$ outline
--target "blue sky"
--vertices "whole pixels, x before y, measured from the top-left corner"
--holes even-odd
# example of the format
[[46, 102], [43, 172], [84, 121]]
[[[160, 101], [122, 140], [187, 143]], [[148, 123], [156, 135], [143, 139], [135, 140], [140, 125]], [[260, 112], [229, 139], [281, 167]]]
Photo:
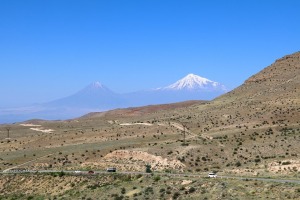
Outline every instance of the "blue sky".
[[300, 50], [300, 0], [223, 0], [197, 1], [187, 0], [183, 1], [171, 0], [100, 0], [96, 1], [72, 0], [0, 0], [0, 67], [1, 71], [0, 82], [0, 107], [23, 105], [52, 100], [72, 94], [94, 81], [100, 81], [114, 91], [122, 93], [168, 85], [188, 74], [193, 73], [221, 83], [232, 89], [243, 83], [245, 79], [261, 70], [279, 58], [283, 56]]

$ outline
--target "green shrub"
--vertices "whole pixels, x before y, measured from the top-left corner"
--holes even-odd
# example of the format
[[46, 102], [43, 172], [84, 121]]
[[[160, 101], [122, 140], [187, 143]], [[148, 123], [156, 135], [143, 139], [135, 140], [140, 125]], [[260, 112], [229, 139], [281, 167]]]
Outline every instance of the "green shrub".
[[237, 161], [235, 165], [236, 167], [240, 167], [241, 166], [241, 162], [239, 161]]
[[289, 161], [285, 161], [287, 162], [282, 162], [282, 165], [288, 165], [292, 163]]
[[196, 191], [197, 190], [193, 187], [192, 187], [190, 188], [189, 189], [189, 193], [192, 193]]
[[126, 189], [124, 188], [125, 187], [121, 188], [121, 193], [124, 194], [126, 193]]
[[259, 158], [255, 158], [255, 160], [254, 160], [256, 163], [261, 162], [261, 159]]
[[180, 195], [180, 193], [179, 192], [175, 192], [173, 195], [173, 199], [177, 199]]
[[157, 175], [158, 176], [156, 176], [152, 179], [157, 182], [158, 181], [162, 178], [161, 177]]
[[62, 171], [60, 172], [59, 172], [58, 176], [61, 177], [63, 177], [65, 174], [66, 173]]

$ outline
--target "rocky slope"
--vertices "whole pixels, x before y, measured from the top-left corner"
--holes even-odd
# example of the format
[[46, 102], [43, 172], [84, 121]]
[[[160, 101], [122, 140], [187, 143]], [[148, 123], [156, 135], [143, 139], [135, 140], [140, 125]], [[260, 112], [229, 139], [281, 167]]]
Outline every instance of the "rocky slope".
[[[221, 173], [242, 176], [255, 176], [299, 179], [300, 165], [299, 155], [300, 149], [300, 76], [300, 52], [283, 57], [257, 74], [251, 77], [240, 87], [212, 101], [206, 102], [188, 102], [176, 104], [149, 106], [137, 108], [122, 109], [101, 113], [94, 113], [81, 118], [65, 121], [30, 121], [35, 124], [25, 125], [17, 124], [11, 125], [11, 139], [1, 138], [0, 153], [0, 166], [2, 170], [24, 163], [23, 167], [39, 169], [84, 169], [103, 170], [107, 167], [116, 166], [121, 170], [142, 171], [145, 167], [145, 163], [152, 165], [156, 172], [173, 172], [206, 174], [210, 171], [217, 171]], [[266, 197], [282, 199], [289, 198], [299, 198], [298, 191], [285, 189], [282, 197], [280, 193], [265, 193], [263, 188], [270, 188], [264, 184], [257, 183], [251, 188], [252, 200], [262, 194]], [[217, 191], [224, 191], [224, 184], [230, 184], [228, 180], [221, 184], [212, 184], [211, 180], [196, 188], [195, 199], [202, 195], [202, 189], [215, 186], [221, 190], [215, 189], [211, 197], [207, 194], [207, 198], [216, 198]], [[29, 188], [19, 188], [18, 180], [9, 178], [5, 180], [4, 188], [10, 188], [12, 195], [17, 191], [25, 191]], [[233, 190], [244, 191], [247, 199], [250, 190], [241, 188], [246, 182], [239, 182], [237, 187], [228, 187], [226, 195], [230, 195]], [[43, 130], [54, 130], [50, 134], [36, 130], [36, 125]], [[130, 186], [124, 185], [127, 189], [138, 182], [132, 182]], [[277, 184], [278, 191], [284, 188]], [[71, 193], [75, 193], [80, 187], [75, 188]], [[124, 186], [122, 180], [118, 187]], [[6, 127], [0, 126], [5, 133]], [[164, 197], [172, 198], [171, 194]], [[44, 181], [38, 176], [37, 180]], [[172, 192], [180, 191], [175, 188]], [[165, 164], [172, 161], [172, 165]], [[143, 199], [144, 195], [137, 198]]]
[[260, 72], [247, 79], [244, 84], [231, 92], [221, 97], [223, 99], [227, 99], [231, 98], [235, 100], [239, 99], [244, 100], [260, 100], [258, 99], [266, 100], [295, 99], [295, 100], [299, 99], [300, 91], [300, 52], [296, 52], [296, 53], [289, 55], [283, 57], [277, 60], [272, 64]]

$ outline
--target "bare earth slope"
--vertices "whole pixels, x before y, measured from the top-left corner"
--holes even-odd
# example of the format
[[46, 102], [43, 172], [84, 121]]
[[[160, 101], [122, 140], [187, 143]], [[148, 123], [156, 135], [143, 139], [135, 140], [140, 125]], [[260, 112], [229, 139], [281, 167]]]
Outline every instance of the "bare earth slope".
[[275, 100], [276, 99], [298, 99], [299, 97], [300, 90], [299, 86], [300, 82], [300, 52], [298, 52], [293, 54], [285, 56], [266, 68], [259, 73], [251, 77], [241, 86], [228, 94], [221, 97], [224, 98], [231, 98], [244, 100], [249, 99]]
[[[232, 91], [210, 102], [188, 102], [169, 105], [160, 105], [116, 110], [103, 113], [93, 113], [78, 119], [63, 121], [33, 121], [10, 125], [10, 138], [7, 138], [6, 126], [1, 126], [0, 165], [1, 170], [17, 167], [40, 170], [47, 169], [68, 170], [66, 169], [104, 170], [108, 167], [116, 167], [120, 171], [145, 171], [145, 164], [150, 164], [155, 172], [194, 173], [206, 175], [210, 171], [216, 171], [220, 174], [231, 175], [255, 176], [299, 179], [300, 165], [300, 51], [279, 59], [262, 71], [246, 80], [244, 84]], [[224, 199], [230, 199], [229, 194], [225, 194]], [[290, 198], [298, 197], [295, 193]]]

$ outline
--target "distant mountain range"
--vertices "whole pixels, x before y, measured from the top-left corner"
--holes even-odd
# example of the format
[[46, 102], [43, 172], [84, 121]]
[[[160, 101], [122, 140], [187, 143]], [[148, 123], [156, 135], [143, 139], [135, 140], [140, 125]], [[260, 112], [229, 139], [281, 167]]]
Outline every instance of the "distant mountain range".
[[168, 86], [159, 88], [123, 94], [119, 94], [112, 91], [107, 87], [99, 82], [94, 82], [78, 92], [70, 96], [46, 103], [27, 107], [8, 109], [2, 109], [0, 113], [0, 123], [10, 123], [33, 119], [45, 119], [50, 120], [74, 118], [92, 112], [104, 111], [118, 108], [133, 107], [148, 105], [172, 103], [177, 102], [191, 100], [210, 100], [227, 92], [227, 90], [225, 86], [217, 82], [192, 74], [188, 74], [187, 76]]

